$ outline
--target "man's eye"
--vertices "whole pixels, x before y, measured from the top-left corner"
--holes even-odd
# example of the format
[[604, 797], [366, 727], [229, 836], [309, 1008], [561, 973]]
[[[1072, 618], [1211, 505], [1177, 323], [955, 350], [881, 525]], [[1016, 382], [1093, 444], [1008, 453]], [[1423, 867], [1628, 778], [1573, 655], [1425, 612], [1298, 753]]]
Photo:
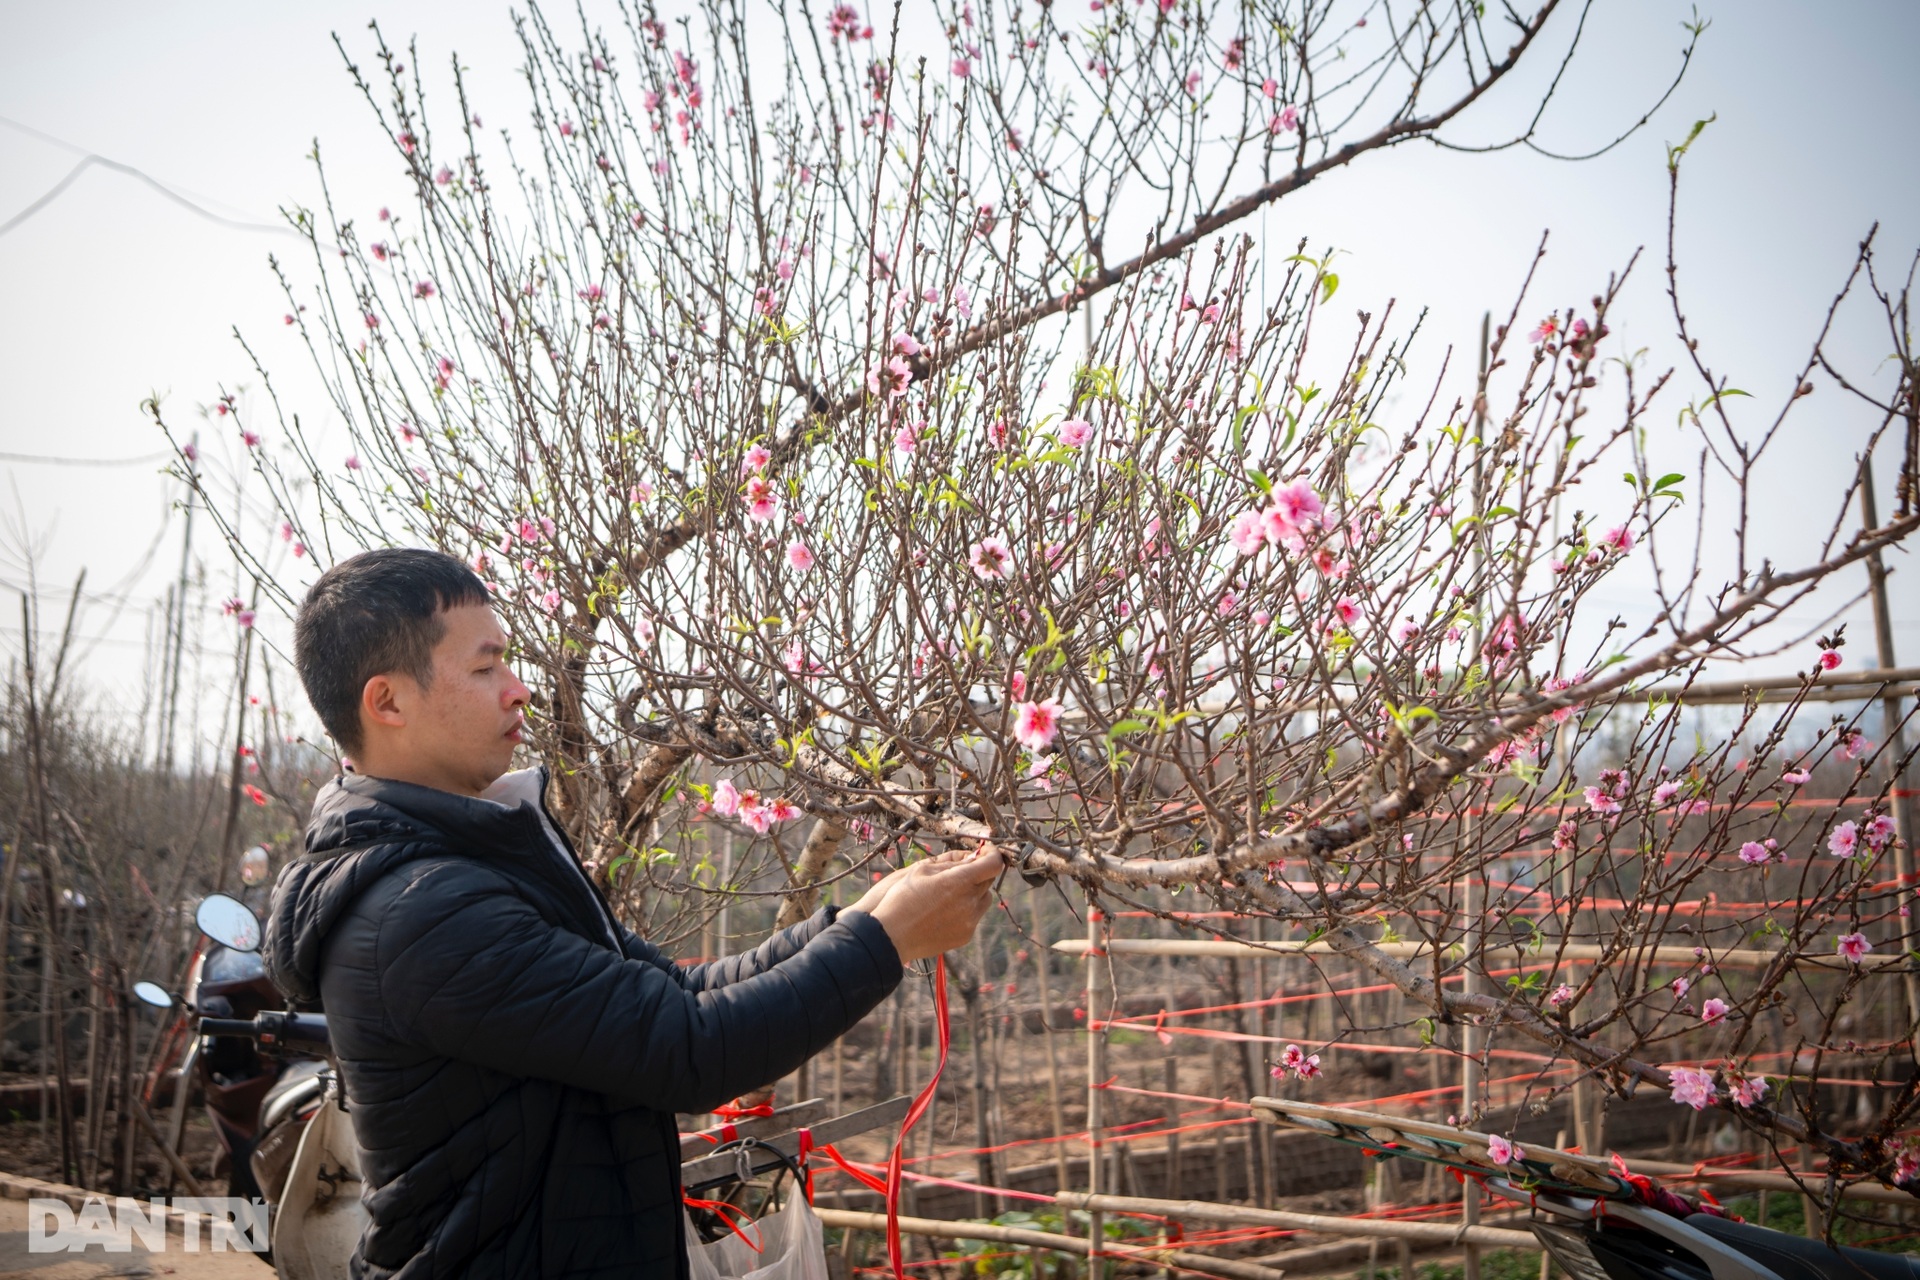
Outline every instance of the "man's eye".
[[495, 669], [491, 666], [486, 666], [476, 670], [474, 674], [489, 674]]

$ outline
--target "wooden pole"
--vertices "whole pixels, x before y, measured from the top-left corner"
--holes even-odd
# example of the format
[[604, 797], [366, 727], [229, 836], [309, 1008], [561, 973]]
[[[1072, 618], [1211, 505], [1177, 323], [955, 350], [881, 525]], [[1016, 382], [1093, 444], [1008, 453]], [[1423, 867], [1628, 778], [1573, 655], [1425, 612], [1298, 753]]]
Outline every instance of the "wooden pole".
[[[43, 1009], [54, 1050], [59, 1128], [61, 1181], [71, 1183], [78, 1181], [78, 1145], [74, 1117], [66, 1030], [61, 955], [65, 943], [60, 924], [59, 898], [47, 808], [41, 696], [36, 676], [32, 601], [22, 593], [23, 658], [29, 755], [29, 774], [35, 843], [38, 847], [46, 922], [42, 959], [43, 988], [47, 996]], [[57, 689], [51, 682], [46, 692], [47, 708], [52, 710]], [[71, 634], [72, 614], [70, 610], [67, 633]], [[43, 1097], [42, 1118], [47, 1116]]]
[[1070, 1180], [1068, 1158], [1064, 1137], [1068, 1131], [1065, 1121], [1057, 1047], [1052, 1019], [1053, 1011], [1048, 968], [1049, 958], [1044, 936], [1040, 892], [1030, 894], [1032, 921], [1031, 931], [1036, 945], [1032, 958], [1035, 965], [1041, 1013], [1041, 1030], [1046, 1058], [1048, 1091], [1057, 1175], [1057, 1191], [1068, 1191]]
[[1091, 1211], [1097, 1208], [1116, 1213], [1134, 1213], [1244, 1225], [1276, 1227], [1345, 1236], [1403, 1239], [1417, 1243], [1450, 1244], [1465, 1241], [1494, 1247], [1536, 1249], [1542, 1248], [1531, 1232], [1488, 1226], [1463, 1228], [1443, 1223], [1353, 1218], [1198, 1201], [1180, 1201], [1155, 1198], [1067, 1193], [1055, 1198], [1061, 1206]]
[[[1167, 1143], [1166, 1172], [1164, 1180], [1165, 1190], [1170, 1198], [1179, 1198], [1182, 1182], [1180, 1165], [1181, 1157], [1181, 1145], [1177, 1124], [1170, 1127], [1176, 1130], [1168, 1135]], [[1178, 1056], [1170, 1055], [1164, 1059], [1164, 1091], [1169, 1094], [1178, 1093]], [[1169, 1099], [1169, 1112], [1177, 1105]]]
[[[1324, 941], [1277, 940], [1260, 944], [1207, 939], [1108, 938], [1104, 946], [1112, 955], [1163, 955], [1227, 958], [1261, 955], [1338, 955], [1337, 948]], [[1562, 960], [1616, 962], [1627, 956], [1640, 963], [1691, 966], [1700, 962], [1692, 946], [1629, 948], [1591, 944], [1571, 944], [1553, 951]], [[1897, 969], [1911, 962], [1906, 955], [1875, 953], [1854, 964], [1814, 953], [1790, 958], [1794, 966], [1827, 969], [1835, 973]], [[1780, 961], [1780, 952], [1750, 948], [1730, 948], [1711, 955], [1716, 966], [1766, 968]], [[1517, 966], [1536, 961], [1521, 943], [1502, 944], [1489, 940], [1482, 947], [1487, 967]], [[1431, 947], [1424, 941], [1371, 943], [1382, 955], [1405, 960], [1431, 959]], [[1061, 954], [1085, 955], [1088, 944], [1075, 938], [1053, 943], [1053, 949]]]
[[[1906, 751], [1899, 697], [1882, 697], [1883, 748], [1888, 764], [1892, 814], [1896, 830], [1894, 853], [1898, 900], [1903, 912], [1898, 926], [1902, 940], [1898, 950], [1902, 955], [1913, 948], [1911, 910], [1915, 896], [1910, 880], [1914, 818], [1911, 796], [1906, 794], [1903, 766]], [[1886, 582], [1888, 574], [1878, 549], [1867, 556], [1878, 665], [1883, 669], [1895, 667], [1896, 660]], [[1871, 455], [1862, 458], [1860, 470], [1860, 501], [1863, 526], [1868, 529], [1878, 528], [1877, 499], [1874, 491]], [[1903, 975], [1909, 1027], [1920, 1025], [1920, 982], [1909, 968]]]
[[[247, 729], [246, 716], [246, 702], [249, 683], [253, 628], [242, 628], [237, 666], [235, 737], [232, 750], [227, 801], [220, 846], [220, 859], [216, 868], [214, 887], [216, 892], [222, 892], [235, 855], [243, 772], [245, 761], [243, 753]], [[257, 608], [258, 590], [256, 585], [254, 602]]]
[[207, 1194], [174, 1147], [161, 1132], [145, 1103], [136, 1096], [129, 1099], [135, 1116], [142, 1127], [161, 1152], [174, 1174], [194, 1197], [202, 1197]]
[[[1088, 1140], [1088, 1195], [1097, 1195], [1105, 1188], [1102, 1169], [1103, 1083], [1107, 1078], [1107, 1036], [1103, 1023], [1110, 1012], [1105, 1001], [1107, 956], [1104, 944], [1106, 934], [1104, 914], [1089, 895], [1085, 1016], [1088, 1038], [1087, 1124]], [[1104, 1214], [1093, 1209], [1088, 1217], [1089, 1280], [1099, 1274], [1098, 1260], [1104, 1240]]]
[[[1470, 996], [1479, 994], [1479, 968], [1486, 963], [1482, 954], [1485, 878], [1470, 855], [1464, 861], [1464, 930], [1468, 959], [1461, 972], [1463, 993]], [[1490, 312], [1483, 314], [1475, 411], [1476, 429], [1473, 459], [1473, 510], [1476, 518], [1488, 509], [1485, 470], [1487, 418], [1487, 385], [1490, 355]], [[1471, 1019], [1461, 1023], [1461, 1123], [1472, 1124], [1478, 1106], [1481, 1081], [1479, 1058], [1483, 1039]], [[1484, 521], [1475, 520], [1474, 587], [1485, 598], [1492, 594], [1486, 577], [1489, 560]], [[1479, 1184], [1465, 1181], [1461, 1185], [1461, 1221], [1464, 1230], [1476, 1224], [1479, 1216]], [[1480, 1280], [1480, 1252], [1471, 1242], [1464, 1249], [1464, 1280]], [[1461, 816], [1459, 849], [1470, 852], [1475, 846], [1472, 813]], [[1476, 661], [1485, 651], [1484, 614], [1476, 614], [1474, 632]]]
[[123, 1196], [133, 1194], [133, 1166], [135, 1134], [132, 1118], [132, 1108], [136, 1100], [134, 1069], [135, 1027], [133, 1001], [120, 994], [127, 989], [126, 973], [116, 966], [114, 993], [121, 1049], [117, 1086], [115, 1191]]

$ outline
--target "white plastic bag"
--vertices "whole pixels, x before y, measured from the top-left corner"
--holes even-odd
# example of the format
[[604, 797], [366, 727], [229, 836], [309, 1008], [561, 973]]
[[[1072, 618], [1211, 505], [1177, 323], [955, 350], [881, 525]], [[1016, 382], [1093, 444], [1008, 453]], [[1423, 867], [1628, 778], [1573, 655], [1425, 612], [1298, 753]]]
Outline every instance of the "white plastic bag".
[[711, 1244], [702, 1244], [689, 1219], [686, 1227], [692, 1280], [828, 1280], [822, 1224], [797, 1188], [789, 1192], [784, 1208], [741, 1228], [761, 1248], [757, 1252], [731, 1230]]

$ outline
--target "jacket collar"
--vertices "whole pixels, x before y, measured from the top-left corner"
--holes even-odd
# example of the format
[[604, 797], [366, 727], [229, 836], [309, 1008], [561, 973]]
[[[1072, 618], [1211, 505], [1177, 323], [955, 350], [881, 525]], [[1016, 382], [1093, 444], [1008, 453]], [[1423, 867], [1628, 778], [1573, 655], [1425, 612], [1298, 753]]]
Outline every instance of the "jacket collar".
[[396, 827], [411, 827], [440, 836], [453, 846], [499, 853], [524, 853], [529, 832], [540, 832], [547, 772], [542, 766], [502, 775], [482, 798], [470, 797], [407, 782], [352, 773], [341, 773], [316, 799], [315, 820], [308, 829], [308, 849], [316, 853], [365, 836], [360, 829], [370, 817], [378, 816], [383, 836]]

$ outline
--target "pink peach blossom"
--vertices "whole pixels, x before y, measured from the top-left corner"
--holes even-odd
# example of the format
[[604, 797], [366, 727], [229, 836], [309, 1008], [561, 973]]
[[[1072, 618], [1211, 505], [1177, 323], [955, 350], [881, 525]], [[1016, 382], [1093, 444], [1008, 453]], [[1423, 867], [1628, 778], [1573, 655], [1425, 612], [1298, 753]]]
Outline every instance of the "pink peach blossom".
[[786, 551], [786, 558], [789, 565], [795, 570], [803, 573], [809, 571], [816, 562], [814, 554], [803, 541], [796, 540], [789, 542]]
[[867, 383], [870, 393], [883, 396], [890, 400], [905, 394], [913, 376], [910, 367], [903, 356], [895, 355], [867, 373]]
[[1230, 526], [1229, 537], [1232, 545], [1241, 556], [1250, 556], [1261, 550], [1267, 540], [1263, 528], [1262, 514], [1248, 510], [1237, 515]]
[[1004, 539], [996, 536], [989, 536], [973, 544], [969, 552], [969, 563], [977, 576], [984, 580], [997, 580], [1005, 578], [1011, 570], [1012, 556], [1010, 548]]
[[1086, 444], [1093, 437], [1093, 428], [1090, 422], [1083, 419], [1067, 419], [1061, 423], [1059, 435], [1061, 443], [1068, 448], [1078, 448]]
[[1856, 931], [1838, 938], [1836, 949], [1839, 956], [1855, 966], [1861, 964], [1866, 954], [1872, 950], [1872, 946], [1863, 933]]
[[1014, 734], [1017, 741], [1031, 751], [1039, 751], [1050, 745], [1059, 734], [1063, 707], [1056, 698], [1043, 701], [1018, 703], [1014, 708], [1015, 715]]
[[1302, 478], [1276, 489], [1272, 498], [1274, 509], [1282, 513], [1288, 523], [1295, 528], [1305, 530], [1317, 527], [1324, 511], [1322, 502], [1307, 480]]
[[1696, 1110], [1702, 1110], [1716, 1098], [1716, 1090], [1712, 1075], [1709, 1071], [1679, 1066], [1669, 1068], [1671, 1098], [1676, 1104], [1689, 1106]]
[[745, 494], [748, 504], [748, 512], [750, 519], [757, 523], [766, 523], [773, 519], [777, 511], [778, 500], [773, 485], [763, 476], [755, 476], [747, 481]]

